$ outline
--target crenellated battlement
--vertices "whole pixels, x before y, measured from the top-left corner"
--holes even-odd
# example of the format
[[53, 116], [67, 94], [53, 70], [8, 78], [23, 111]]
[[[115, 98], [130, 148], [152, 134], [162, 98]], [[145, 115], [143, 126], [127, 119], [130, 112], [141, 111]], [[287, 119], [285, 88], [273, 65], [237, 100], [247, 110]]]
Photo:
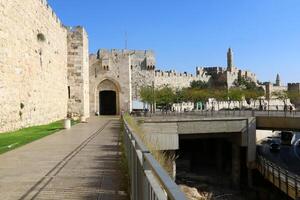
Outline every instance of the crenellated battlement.
[[117, 49], [99, 49], [97, 53], [97, 58], [102, 64], [102, 66], [105, 66], [109, 68], [110, 64], [118, 62], [121, 59], [125, 58], [130, 60], [130, 65], [131, 69], [136, 68], [138, 67], [140, 70], [144, 70], [153, 71], [154, 73], [156, 62], [154, 52], [151, 50], [137, 50]]
[[181, 73], [183, 72], [177, 72], [174, 70], [166, 71], [156, 70], [155, 72], [155, 76], [166, 77], [195, 77], [195, 75], [190, 73], [185, 72]]
[[61, 21], [52, 8], [48, 3], [47, 0], [36, 0], [39, 1], [50, 14], [53, 18], [62, 28], [66, 28]]
[[65, 26], [66, 30], [67, 28], [68, 33], [75, 34], [73, 33], [77, 33], [85, 35], [87, 38], [88, 36], [88, 35], [84, 27], [82, 26]]
[[295, 87], [300, 87], [300, 83], [288, 83], [288, 86]]
[[98, 54], [109, 54], [124, 55], [128, 55], [145, 56], [154, 56], [154, 51], [152, 50], [137, 50], [121, 49], [99, 49], [98, 52]]

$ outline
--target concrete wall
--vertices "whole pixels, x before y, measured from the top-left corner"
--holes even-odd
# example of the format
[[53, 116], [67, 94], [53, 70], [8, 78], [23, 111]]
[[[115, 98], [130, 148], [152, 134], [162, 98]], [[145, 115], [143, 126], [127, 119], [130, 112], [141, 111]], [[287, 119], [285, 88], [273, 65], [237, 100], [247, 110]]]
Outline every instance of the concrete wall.
[[7, 131], [29, 126], [48, 123], [66, 117], [67, 106], [67, 32], [51, 9], [44, 1], [36, 0], [28, 0], [24, 1], [16, 0], [0, 0], [0, 108], [0, 132]]
[[275, 130], [294, 130], [299, 131], [300, 129], [300, 118], [298, 117], [274, 117], [262, 116], [258, 116], [257, 118], [256, 116], [257, 122], [257, 127], [258, 129]]
[[85, 117], [89, 117], [89, 64], [88, 41], [88, 37], [86, 31], [81, 27], [76, 27], [68, 29], [68, 85], [69, 89], [68, 112], [70, 114], [74, 117], [84, 116]]

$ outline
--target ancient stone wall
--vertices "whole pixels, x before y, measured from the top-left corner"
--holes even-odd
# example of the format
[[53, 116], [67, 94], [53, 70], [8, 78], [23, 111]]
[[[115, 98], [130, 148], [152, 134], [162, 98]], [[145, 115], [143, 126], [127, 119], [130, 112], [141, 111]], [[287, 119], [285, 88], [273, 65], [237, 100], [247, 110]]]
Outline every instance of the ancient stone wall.
[[153, 52], [151, 51], [132, 51], [131, 56], [130, 54], [131, 66], [131, 74], [132, 94], [132, 98], [135, 102], [135, 100], [140, 100], [140, 89], [143, 87], [147, 86], [151, 86], [154, 84], [155, 66], [155, 56]]
[[[288, 92], [299, 94], [300, 94], [300, 83], [288, 83]], [[294, 99], [293, 99], [292, 103], [296, 105], [295, 106], [299, 109], [300, 105], [300, 99], [298, 98]]]
[[24, 1], [18, 0], [0, 0], [0, 108], [0, 132], [7, 131], [29, 126], [48, 123], [66, 117], [67, 105], [67, 32], [50, 7], [42, 0], [28, 0]]
[[237, 71], [229, 72], [231, 71], [226, 71], [226, 77], [227, 83], [227, 87], [230, 88], [234, 86], [234, 81], [238, 79], [238, 73]]
[[278, 93], [283, 92], [288, 90], [288, 87], [286, 86], [275, 86], [272, 82], [271, 84], [270, 82], [266, 84], [266, 98], [269, 99], [274, 99], [278, 98], [274, 95], [274, 93]]
[[200, 75], [195, 75], [187, 73], [178, 73], [174, 71], [163, 72], [161, 71], [156, 71], [155, 74], [155, 86], [156, 88], [160, 88], [166, 86], [170, 87], [174, 89], [180, 89], [185, 87], [189, 87], [191, 82], [194, 81], [200, 80], [206, 82], [208, 82], [210, 78], [210, 76], [208, 76], [205, 74]]
[[89, 117], [89, 62], [88, 41], [88, 37], [86, 31], [81, 27], [76, 27], [72, 28], [69, 28], [68, 33], [68, 94], [69, 99], [68, 102], [68, 113], [75, 117], [83, 116], [85, 117]]
[[296, 92], [300, 93], [300, 83], [288, 83], [288, 91], [291, 92]]
[[128, 50], [110, 50], [100, 49], [97, 55], [90, 55], [90, 76], [89, 80], [90, 88], [90, 113], [93, 114], [99, 111], [99, 92], [105, 90], [104, 85], [102, 83], [107, 80], [111, 82], [114, 86], [117, 93], [117, 105], [118, 103], [117, 114], [118, 114], [122, 111], [131, 111], [131, 80], [130, 65], [131, 67], [130, 54], [131, 52]]

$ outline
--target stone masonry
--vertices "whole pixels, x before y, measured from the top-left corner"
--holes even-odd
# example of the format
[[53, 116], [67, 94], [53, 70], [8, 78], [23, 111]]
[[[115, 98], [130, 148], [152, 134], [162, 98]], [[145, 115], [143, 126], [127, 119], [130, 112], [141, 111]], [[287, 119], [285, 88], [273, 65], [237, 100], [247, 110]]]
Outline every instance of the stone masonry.
[[82, 116], [85, 117], [89, 117], [89, 64], [88, 41], [88, 37], [86, 31], [81, 27], [76, 27], [74, 28], [70, 28], [68, 32], [68, 93], [68, 112], [71, 116], [76, 117]]
[[22, 127], [48, 123], [66, 117], [67, 105], [67, 31], [62, 25], [60, 21], [45, 1], [35, 0], [28, 0], [24, 1], [16, 0], [0, 0], [0, 108], [0, 132], [12, 130]]
[[131, 52], [125, 50], [121, 51], [117, 50], [99, 50], [97, 55], [90, 55], [90, 71], [89, 69], [90, 77], [89, 81], [90, 93], [90, 113], [94, 114], [100, 111], [99, 93], [102, 91], [112, 91], [116, 92], [117, 114], [119, 114], [123, 111], [127, 111], [131, 110], [131, 75], [130, 71], [131, 61], [130, 56]]

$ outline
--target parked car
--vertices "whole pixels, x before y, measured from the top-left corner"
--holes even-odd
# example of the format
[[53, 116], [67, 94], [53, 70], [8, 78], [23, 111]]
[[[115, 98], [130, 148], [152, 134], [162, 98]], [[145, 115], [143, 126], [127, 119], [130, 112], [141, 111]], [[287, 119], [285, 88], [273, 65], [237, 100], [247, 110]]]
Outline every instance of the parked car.
[[270, 151], [273, 152], [279, 152], [280, 150], [280, 144], [278, 143], [272, 142], [270, 145]]

